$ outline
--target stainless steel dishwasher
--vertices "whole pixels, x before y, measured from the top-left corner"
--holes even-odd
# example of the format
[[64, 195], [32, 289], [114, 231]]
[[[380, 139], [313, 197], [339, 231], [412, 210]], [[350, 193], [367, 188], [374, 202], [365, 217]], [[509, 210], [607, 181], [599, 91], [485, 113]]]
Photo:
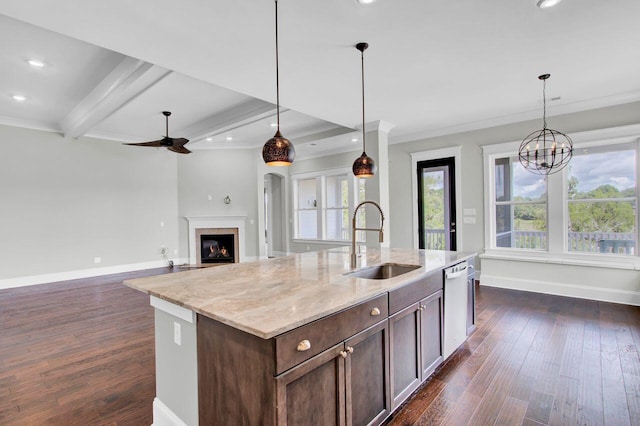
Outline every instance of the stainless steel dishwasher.
[[467, 333], [467, 309], [468, 305], [467, 270], [468, 266], [466, 260], [451, 267], [444, 269], [444, 341], [443, 356], [445, 360], [465, 341]]

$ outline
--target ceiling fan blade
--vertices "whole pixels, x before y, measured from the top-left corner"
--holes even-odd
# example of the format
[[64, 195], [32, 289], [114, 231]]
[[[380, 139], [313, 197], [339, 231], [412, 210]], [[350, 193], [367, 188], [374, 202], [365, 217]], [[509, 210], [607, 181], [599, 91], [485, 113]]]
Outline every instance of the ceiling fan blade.
[[167, 148], [169, 150], [174, 152], [184, 154], [188, 154], [192, 152], [186, 148], [185, 147], [180, 145], [181, 146], [171, 146]]
[[155, 141], [146, 142], [136, 143], [125, 143], [125, 145], [140, 146], [160, 147], [164, 146], [163, 144], [163, 140], [159, 140]]

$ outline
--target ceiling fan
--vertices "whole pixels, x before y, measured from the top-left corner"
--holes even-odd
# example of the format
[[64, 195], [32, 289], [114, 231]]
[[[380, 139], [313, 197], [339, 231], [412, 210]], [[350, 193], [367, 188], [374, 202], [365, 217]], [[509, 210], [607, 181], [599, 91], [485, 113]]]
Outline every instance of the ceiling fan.
[[178, 153], [187, 154], [192, 152], [183, 146], [190, 141], [184, 138], [172, 138], [168, 136], [168, 120], [171, 113], [170, 111], [163, 111], [162, 113], [166, 118], [166, 136], [159, 140], [147, 142], [135, 143], [126, 143], [125, 145], [139, 146], [158, 147], [165, 147], [169, 150]]

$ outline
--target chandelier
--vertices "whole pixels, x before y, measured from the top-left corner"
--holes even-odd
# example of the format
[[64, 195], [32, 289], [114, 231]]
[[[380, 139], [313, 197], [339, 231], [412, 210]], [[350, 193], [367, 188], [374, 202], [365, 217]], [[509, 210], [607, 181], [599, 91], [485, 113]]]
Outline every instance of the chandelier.
[[555, 173], [563, 169], [568, 163], [572, 157], [573, 151], [573, 143], [569, 136], [558, 131], [547, 128], [546, 117], [546, 81], [550, 76], [550, 74], [543, 74], [538, 77], [543, 83], [543, 126], [542, 130], [535, 131], [525, 137], [520, 146], [519, 151], [519, 160], [523, 167], [533, 173], [543, 175], [547, 175]]

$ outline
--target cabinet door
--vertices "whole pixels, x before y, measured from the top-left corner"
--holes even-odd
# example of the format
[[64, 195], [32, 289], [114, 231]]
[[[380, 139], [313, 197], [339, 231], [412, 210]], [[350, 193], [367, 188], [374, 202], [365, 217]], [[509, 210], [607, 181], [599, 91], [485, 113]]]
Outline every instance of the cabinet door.
[[278, 425], [345, 425], [345, 358], [344, 343], [335, 346], [282, 374], [276, 378], [277, 400], [277, 417]]
[[345, 349], [349, 355], [345, 358], [346, 400], [346, 419], [347, 425], [378, 425], [390, 414], [389, 363], [388, 324], [387, 319], [369, 328], [349, 339], [345, 343]]
[[420, 303], [414, 303], [389, 318], [390, 350], [390, 359], [391, 369], [390, 380], [392, 403], [393, 409], [401, 404], [421, 383], [420, 340]]
[[420, 314], [421, 366], [422, 380], [426, 380], [443, 360], [442, 344], [443, 328], [443, 306], [442, 291], [438, 291], [419, 302], [420, 306]]

